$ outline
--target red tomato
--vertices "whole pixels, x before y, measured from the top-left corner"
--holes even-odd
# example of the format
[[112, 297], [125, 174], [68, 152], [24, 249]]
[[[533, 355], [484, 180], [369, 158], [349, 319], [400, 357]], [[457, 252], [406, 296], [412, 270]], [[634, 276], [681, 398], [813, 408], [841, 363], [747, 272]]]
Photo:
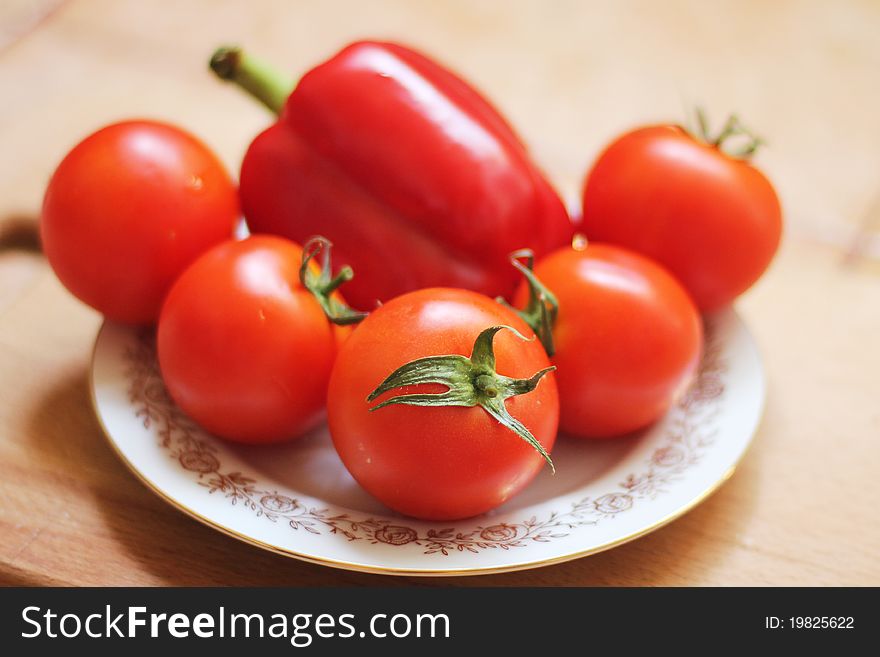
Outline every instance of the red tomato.
[[73, 294], [109, 318], [126, 323], [152, 323], [157, 319], [164, 296], [182, 270], [208, 248], [230, 237], [239, 216], [237, 189], [217, 157], [199, 140], [176, 127], [149, 121], [130, 121], [107, 126], [82, 141], [60, 163], [47, 188], [42, 213], [41, 234], [44, 251], [57, 276]]
[[268, 443], [293, 438], [314, 426], [322, 418], [327, 384], [337, 349], [335, 330], [312, 294], [301, 285], [299, 277], [302, 249], [293, 242], [273, 236], [253, 236], [243, 241], [228, 241], [203, 254], [180, 277], [170, 291], [161, 312], [157, 336], [160, 368], [170, 395], [181, 409], [206, 429], [222, 437], [244, 443]]
[[[560, 428], [565, 433], [580, 437], [603, 438], [619, 436], [647, 426], [661, 417], [690, 380], [699, 362], [703, 340], [701, 319], [689, 295], [666, 270], [644, 257], [615, 246], [592, 243], [584, 250], [563, 248], [540, 260], [534, 270], [535, 275], [556, 297], [559, 308], [553, 333], [560, 400]], [[523, 306], [528, 296], [528, 286], [523, 284], [516, 297], [517, 305]]]
[[[458, 289], [432, 288], [404, 294], [383, 305], [362, 322], [343, 345], [333, 370], [328, 395], [328, 418], [333, 441], [345, 466], [365, 489], [393, 510], [423, 519], [444, 520], [474, 516], [502, 504], [528, 484], [546, 462], [533, 447], [479, 406], [431, 407], [392, 405], [370, 412], [376, 404], [392, 396], [390, 392], [369, 403], [366, 397], [400, 366], [423, 357], [452, 354], [470, 356], [477, 336], [490, 326], [509, 325], [525, 335], [534, 336], [522, 320], [505, 307], [478, 293]], [[506, 399], [507, 412], [527, 427], [548, 453], [555, 441], [558, 419], [558, 396], [552, 373], [542, 378], [533, 391]], [[504, 329], [495, 334], [494, 347], [498, 374], [526, 379], [551, 365], [538, 340], [525, 341]], [[442, 392], [446, 387], [434, 384], [403, 388], [404, 392]]]
[[668, 268], [685, 286], [703, 311], [710, 311], [729, 304], [757, 280], [769, 264], [778, 246], [781, 232], [781, 208], [773, 187], [764, 175], [747, 161], [729, 156], [718, 146], [699, 142], [680, 127], [658, 126], [640, 129], [626, 134], [610, 145], [596, 162], [585, 183], [583, 193], [583, 229], [591, 240], [614, 243], [650, 256]]

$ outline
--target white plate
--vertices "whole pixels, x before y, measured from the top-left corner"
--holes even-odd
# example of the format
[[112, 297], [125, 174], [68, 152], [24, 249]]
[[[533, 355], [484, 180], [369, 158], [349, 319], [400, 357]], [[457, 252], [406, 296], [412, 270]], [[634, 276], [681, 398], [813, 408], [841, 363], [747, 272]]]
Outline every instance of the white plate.
[[156, 365], [152, 333], [106, 323], [96, 340], [92, 376], [93, 401], [99, 420], [120, 457], [144, 483], [170, 503], [203, 522], [236, 538], [289, 556], [341, 568], [396, 574], [454, 575], [496, 572], [535, 567], [592, 554], [644, 535], [695, 507], [731, 475], [755, 433], [763, 407], [765, 384], [759, 355], [748, 331], [732, 310], [708, 319], [706, 352], [697, 380], [673, 410], [655, 427], [639, 435], [616, 441], [588, 442], [560, 437], [554, 450], [555, 476], [545, 469], [523, 493], [489, 514], [455, 523], [425, 523], [392, 513], [360, 489], [340, 463], [325, 427], [291, 444], [269, 447], [239, 447], [203, 433], [170, 402]]

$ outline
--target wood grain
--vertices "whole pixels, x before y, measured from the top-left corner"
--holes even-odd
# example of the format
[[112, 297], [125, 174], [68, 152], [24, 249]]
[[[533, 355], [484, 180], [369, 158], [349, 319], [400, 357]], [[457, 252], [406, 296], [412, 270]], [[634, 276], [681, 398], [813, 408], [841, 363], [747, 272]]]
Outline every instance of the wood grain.
[[[10, 2], [1, 9], [0, 49], [0, 317], [0, 584], [507, 585], [880, 585], [880, 527], [876, 506], [880, 493], [880, 264], [877, 260], [877, 222], [866, 215], [880, 192], [880, 77], [880, 5], [874, 2], [716, 2], [573, 2], [159, 2], [43, 2], [46, 14], [22, 16], [24, 3]], [[421, 46], [478, 83], [510, 117], [565, 195], [574, 199], [584, 170], [611, 135], [638, 122], [681, 118], [685, 106], [700, 100], [718, 120], [734, 108], [771, 143], [756, 161], [779, 187], [788, 223], [785, 243], [769, 274], [737, 304], [763, 351], [770, 384], [767, 411], [754, 445], [731, 481], [698, 508], [664, 529], [607, 553], [537, 570], [473, 578], [430, 579], [396, 578], [336, 571], [262, 552], [204, 527], [163, 503], [133, 478], [108, 447], [88, 405], [87, 368], [100, 317], [68, 296], [33, 248], [32, 232], [46, 181], [60, 158], [78, 139], [107, 121], [133, 116], [159, 117], [187, 126], [214, 146], [233, 171], [252, 136], [270, 121], [265, 112], [207, 74], [205, 61], [215, 45], [234, 40], [294, 71], [303, 71], [356, 36], [393, 37]], [[855, 235], [861, 234], [860, 258], [843, 260]]]

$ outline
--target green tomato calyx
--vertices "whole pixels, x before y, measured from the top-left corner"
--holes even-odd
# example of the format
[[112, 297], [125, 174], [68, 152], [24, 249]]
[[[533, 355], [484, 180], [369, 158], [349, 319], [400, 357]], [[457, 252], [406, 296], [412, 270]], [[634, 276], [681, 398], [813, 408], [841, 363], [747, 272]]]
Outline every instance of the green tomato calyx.
[[[696, 130], [688, 129], [689, 133], [701, 141], [736, 159], [748, 160], [764, 142], [764, 140], [742, 124], [738, 116], [734, 114], [730, 115], [718, 134], [713, 137], [705, 111], [697, 106], [695, 113], [697, 124]], [[744, 142], [739, 148], [733, 149], [726, 147], [731, 139]]]
[[[331, 278], [331, 253], [332, 243], [324, 237], [317, 236], [311, 239], [304, 245], [303, 250], [302, 262], [299, 272], [300, 281], [303, 285], [315, 298], [321, 306], [329, 321], [338, 325], [356, 324], [365, 318], [369, 313], [354, 310], [333, 294], [341, 285], [354, 277], [354, 272], [350, 266], [343, 267], [335, 276]], [[311, 262], [320, 252], [322, 256], [321, 264], [317, 273], [310, 265]]]
[[493, 344], [495, 335], [503, 329], [509, 330], [517, 337], [525, 341], [530, 340], [510, 326], [498, 325], [483, 330], [476, 339], [470, 358], [458, 354], [431, 356], [414, 360], [396, 369], [367, 397], [367, 402], [372, 402], [385, 393], [402, 387], [423, 384], [439, 384], [447, 387], [445, 391], [438, 393], [411, 393], [398, 395], [385, 400], [369, 409], [375, 411], [389, 405], [482, 407], [486, 412], [534, 448], [545, 460], [554, 473], [555, 468], [549, 454], [528, 428], [510, 414], [505, 405], [505, 399], [533, 391], [544, 376], [557, 368], [553, 366], [543, 369], [527, 379], [515, 379], [497, 373]]
[[[529, 249], [521, 249], [510, 254], [510, 262], [516, 269], [522, 273], [529, 285], [529, 298], [526, 308], [522, 310], [515, 308], [499, 296], [496, 301], [512, 310], [524, 320], [533, 330], [542, 344], [548, 356], [553, 357], [555, 350], [552, 330], [558, 313], [558, 302], [556, 296], [533, 274], [534, 260], [534, 253]], [[520, 261], [525, 259], [525, 264]]]

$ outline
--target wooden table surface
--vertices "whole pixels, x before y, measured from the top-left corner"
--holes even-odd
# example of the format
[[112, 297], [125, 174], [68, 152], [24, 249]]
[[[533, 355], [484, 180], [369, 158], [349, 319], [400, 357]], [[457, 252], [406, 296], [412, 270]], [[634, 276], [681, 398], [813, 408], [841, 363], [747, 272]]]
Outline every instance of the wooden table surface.
[[45, 183], [60, 158], [78, 139], [111, 120], [139, 116], [163, 118], [187, 127], [214, 146], [234, 172], [251, 137], [270, 121], [265, 111], [209, 75], [205, 61], [215, 46], [232, 40], [294, 72], [306, 70], [357, 36], [404, 39], [435, 55], [482, 87], [510, 117], [561, 190], [573, 199], [585, 170], [607, 139], [643, 121], [680, 120], [686, 109], [700, 102], [718, 122], [733, 109], [769, 141], [756, 160], [780, 190], [787, 224], [783, 247], [766, 277], [737, 303], [763, 352], [769, 383], [767, 411], [753, 446], [733, 478], [695, 511], [651, 535], [606, 553], [551, 567], [486, 577], [418, 580], [431, 585], [880, 585], [880, 248], [880, 2], [859, 2], [577, 2], [364, 1], [186, 2], [7, 0], [0, 11], [0, 484], [0, 584], [212, 585], [216, 584], [353, 585], [407, 585], [417, 580], [335, 571], [262, 552], [204, 527], [162, 502], [131, 475], [106, 444], [90, 407], [87, 380], [90, 352], [101, 318], [66, 294], [38, 253], [33, 232]]

